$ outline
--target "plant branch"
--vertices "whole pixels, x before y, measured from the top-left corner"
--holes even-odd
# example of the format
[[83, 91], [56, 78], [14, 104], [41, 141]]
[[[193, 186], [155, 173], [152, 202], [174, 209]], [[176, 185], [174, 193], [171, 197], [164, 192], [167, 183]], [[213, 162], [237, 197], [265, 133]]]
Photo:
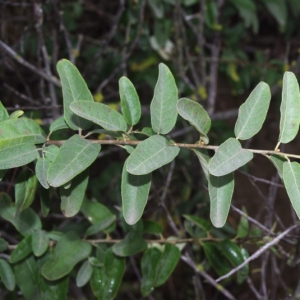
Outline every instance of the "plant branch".
[[281, 240], [282, 239], [290, 232], [294, 229], [300, 226], [300, 224], [295, 224], [280, 234], [275, 238], [271, 241], [266, 244], [258, 250], [241, 264], [237, 267], [231, 270], [231, 271], [224, 275], [220, 277], [215, 281], [218, 282], [229, 277], [234, 274], [245, 266], [251, 261], [257, 258], [263, 254], [266, 251]]

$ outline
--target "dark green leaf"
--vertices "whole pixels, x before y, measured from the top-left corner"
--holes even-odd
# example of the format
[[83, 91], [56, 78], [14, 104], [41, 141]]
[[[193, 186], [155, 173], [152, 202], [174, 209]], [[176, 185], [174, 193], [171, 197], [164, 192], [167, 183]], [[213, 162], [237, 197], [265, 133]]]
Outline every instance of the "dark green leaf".
[[37, 230], [32, 236], [31, 242], [32, 250], [35, 256], [40, 256], [44, 254], [47, 250], [49, 245], [49, 237], [47, 232], [43, 230]]
[[12, 253], [11, 252], [10, 261], [11, 263], [15, 263], [21, 260], [27, 256], [32, 252], [31, 241], [31, 235], [27, 236], [21, 241], [19, 243]]
[[49, 190], [47, 190], [42, 187], [40, 187], [39, 192], [40, 201], [41, 207], [41, 212], [43, 216], [44, 217], [45, 217], [49, 214], [50, 208], [50, 199]]
[[192, 215], [184, 214], [183, 217], [191, 222], [200, 228], [208, 232], [211, 228], [211, 224], [206, 220], [202, 218]]
[[93, 163], [97, 156], [101, 148], [100, 144], [92, 143], [84, 139], [78, 135], [74, 135], [62, 145], [58, 154], [48, 170], [48, 174], [47, 176], [49, 185], [56, 187], [60, 186], [70, 181], [77, 175], [89, 167]]
[[143, 233], [153, 234], [157, 234], [157, 235], [162, 233], [162, 228], [159, 223], [158, 223], [154, 221], [148, 220], [144, 220], [143, 223]]
[[116, 220], [116, 217], [113, 215], [112, 215], [94, 224], [87, 229], [85, 235], [88, 236], [93, 235], [95, 234], [103, 231], [113, 224]]
[[132, 231], [127, 234], [123, 240], [113, 245], [113, 252], [117, 255], [123, 257], [130, 256], [138, 253], [146, 249], [147, 245], [146, 241], [142, 239], [141, 233], [137, 232], [132, 232]]
[[8, 249], [8, 245], [9, 245], [7, 241], [2, 238], [0, 238], [0, 253], [1, 253]]
[[76, 264], [89, 256], [92, 249], [92, 245], [87, 242], [83, 241], [73, 232], [69, 232], [62, 236], [59, 240], [54, 250], [54, 254], [44, 265], [42, 269], [42, 273], [45, 278], [49, 280], [56, 280], [61, 278], [71, 272], [71, 271]]
[[158, 135], [150, 137], [139, 144], [132, 153], [129, 157], [127, 163], [127, 171], [134, 175], [143, 175], [148, 174], [166, 164], [170, 163], [178, 154], [180, 150], [178, 146], [171, 146], [166, 138]]
[[15, 288], [16, 283], [15, 278], [15, 276], [11, 267], [4, 259], [0, 259], [0, 277], [6, 289], [13, 291]]

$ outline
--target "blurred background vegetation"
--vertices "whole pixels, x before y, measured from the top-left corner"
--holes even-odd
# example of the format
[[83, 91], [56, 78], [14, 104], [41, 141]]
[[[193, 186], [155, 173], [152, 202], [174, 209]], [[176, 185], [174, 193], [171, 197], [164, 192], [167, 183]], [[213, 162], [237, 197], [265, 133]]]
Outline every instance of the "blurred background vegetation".
[[[163, 62], [172, 70], [178, 86], [180, 97], [187, 97], [199, 102], [207, 109], [213, 121], [209, 144], [218, 145], [233, 134], [233, 125], [236, 119], [238, 107], [242, 104], [259, 81], [265, 81], [271, 86], [272, 96], [271, 108], [263, 130], [243, 146], [250, 148], [273, 149], [277, 142], [281, 93], [281, 82], [284, 71], [289, 70], [300, 74], [300, 0], [128, 0], [44, 1], [0, 0], [0, 98], [9, 111], [20, 109], [47, 129], [52, 122], [62, 114], [62, 95], [56, 69], [57, 60], [67, 58], [77, 66], [86, 81], [96, 101], [108, 104], [117, 109], [119, 105], [118, 81], [121, 76], [127, 76], [134, 84], [142, 102], [143, 116], [139, 129], [150, 125], [149, 107], [158, 73], [158, 63]], [[248, 167], [236, 172], [236, 188], [228, 221], [224, 228], [210, 230], [215, 238], [232, 238], [251, 253], [263, 245], [273, 233], [282, 231], [297, 221], [274, 167], [262, 157], [257, 157]], [[184, 219], [181, 215], [188, 214], [209, 220], [209, 200], [206, 189], [206, 183], [196, 157], [191, 153], [182, 149], [176, 162], [157, 171], [153, 178], [150, 196], [143, 219], [153, 220], [160, 224], [164, 236], [176, 235], [197, 237], [202, 235], [193, 224]], [[224, 286], [239, 299], [296, 299], [297, 291], [300, 287], [298, 254], [299, 248], [297, 237], [289, 236], [283, 242], [264, 254], [250, 265], [251, 271], [246, 281], [240, 285], [234, 280], [225, 281]], [[199, 245], [188, 245], [185, 251], [189, 254], [190, 261], [182, 260], [167, 283], [146, 299], [228, 299], [204, 276], [218, 277], [209, 264]], [[120, 182], [122, 166], [126, 156], [119, 147], [103, 147], [99, 160], [92, 166], [88, 194], [115, 211], [120, 207]], [[140, 259], [138, 255], [130, 258], [118, 299], [142, 299], [139, 290], [139, 272], [136, 267]], [[66, 221], [60, 213], [58, 201], [53, 198], [50, 219], [44, 220], [50, 231], [56, 221], [56, 228], [72, 228], [80, 231], [82, 216], [77, 216]], [[175, 130], [169, 135], [178, 142], [196, 143], [198, 137], [184, 120], [179, 119]], [[80, 289], [70, 284], [70, 299], [93, 299], [88, 286]], [[1, 184], [1, 190], [10, 192], [16, 175], [12, 170]], [[300, 143], [297, 139], [285, 148], [285, 152], [298, 153]], [[270, 232], [264, 231], [250, 219], [241, 218], [241, 209]], [[1, 235], [15, 235], [2, 221]], [[68, 133], [62, 132], [51, 138], [64, 139], [68, 137]], [[199, 263], [204, 264], [205, 276], [196, 269]], [[118, 239], [123, 236], [121, 225], [115, 234]], [[241, 229], [246, 222], [246, 230]]]

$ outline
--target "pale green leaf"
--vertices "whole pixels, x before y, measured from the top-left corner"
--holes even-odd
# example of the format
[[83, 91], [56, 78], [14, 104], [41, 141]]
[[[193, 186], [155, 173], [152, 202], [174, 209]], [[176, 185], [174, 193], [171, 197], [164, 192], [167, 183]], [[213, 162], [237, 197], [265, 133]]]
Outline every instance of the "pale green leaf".
[[77, 115], [94, 123], [99, 125], [107, 130], [118, 131], [127, 131], [127, 126], [126, 122], [124, 118], [120, 113], [109, 106], [101, 103], [93, 102], [80, 101], [76, 101], [70, 105], [70, 109]]
[[223, 227], [227, 219], [230, 207], [232, 197], [234, 189], [234, 178], [233, 173], [229, 173], [229, 174], [222, 176], [217, 177], [210, 174], [208, 188], [210, 199], [210, 217], [212, 224], [216, 227]]
[[81, 118], [77, 115], [72, 112], [69, 107], [71, 103], [78, 100], [82, 100], [88, 103], [93, 102], [93, 97], [87, 86], [86, 82], [84, 80], [76, 67], [69, 61], [65, 59], [61, 59], [57, 64], [57, 70], [61, 80], [63, 95], [64, 118], [69, 127], [74, 130], [80, 129], [87, 129], [91, 126], [90, 122], [86, 120]]
[[34, 199], [38, 184], [38, 181], [34, 173], [29, 170], [25, 169], [18, 175], [17, 180], [15, 187], [15, 200], [17, 212], [16, 211], [17, 214], [27, 208], [31, 205]]
[[9, 115], [6, 109], [3, 105], [1, 101], [0, 102], [0, 122], [7, 120], [9, 117]]
[[121, 193], [122, 199], [122, 210], [124, 218], [127, 223], [131, 225], [135, 224], [141, 217], [143, 213], [144, 209], [146, 205], [150, 189], [151, 181], [151, 173], [144, 175], [133, 175], [127, 172], [127, 159], [124, 165], [122, 175]]
[[280, 108], [281, 115], [280, 120], [280, 128], [279, 143], [287, 143], [293, 140], [297, 134], [299, 130], [300, 118], [300, 97], [299, 86], [295, 75], [291, 72], [285, 72], [283, 79], [282, 96], [282, 100]]
[[64, 116], [62, 116], [60, 117], [51, 123], [50, 128], [49, 126], [49, 131], [52, 132], [64, 129], [70, 129], [70, 128], [67, 124], [65, 120]]
[[84, 199], [85, 193], [87, 186], [89, 177], [89, 173], [87, 169], [74, 178], [72, 181], [70, 188], [66, 189], [62, 187], [60, 187], [61, 206], [60, 207], [63, 213], [66, 217], [71, 217], [75, 215], [79, 212], [81, 205]]
[[119, 91], [121, 102], [121, 109], [125, 119], [127, 123], [131, 126], [136, 125], [138, 122], [141, 116], [141, 107], [138, 95], [134, 86], [129, 79], [125, 77], [121, 77], [119, 81]]
[[0, 259], [0, 277], [6, 289], [13, 291], [15, 288], [16, 283], [15, 278], [15, 276], [11, 267], [4, 259]]
[[59, 240], [54, 250], [54, 254], [44, 265], [42, 269], [42, 273], [45, 278], [49, 280], [56, 280], [63, 277], [72, 271], [73, 267], [79, 262], [83, 260], [89, 256], [91, 252], [92, 248], [91, 244], [87, 242], [83, 241], [73, 232], [69, 232], [62, 236]]
[[43, 230], [38, 230], [32, 235], [31, 244], [32, 250], [35, 256], [40, 256], [44, 254], [47, 250], [49, 245], [49, 237], [47, 232]]
[[150, 137], [139, 144], [128, 158], [127, 167], [128, 172], [134, 175], [143, 175], [148, 174], [166, 164], [170, 163], [178, 154], [180, 150], [178, 146], [171, 146], [166, 138], [158, 135]]
[[31, 162], [37, 158], [38, 156], [38, 151], [35, 145], [31, 144], [17, 144], [19, 145], [14, 145], [0, 149], [0, 169], [9, 169], [19, 167], [27, 164]]
[[0, 143], [1, 151], [5, 147], [10, 147], [14, 145], [18, 145], [27, 143], [34, 144], [41, 144], [46, 142], [45, 134], [40, 127], [34, 120], [23, 117], [24, 118], [13, 119], [9, 119], [0, 123]]
[[287, 160], [286, 158], [280, 155], [271, 155], [266, 157], [270, 158], [269, 159], [273, 164], [277, 170], [279, 175], [282, 180], [283, 177], [283, 166], [284, 162], [288, 161]]
[[296, 162], [290, 162], [288, 161], [283, 163], [283, 181], [290, 200], [295, 211], [299, 219], [300, 219], [300, 164]]
[[240, 106], [239, 111], [237, 122], [236, 122], [234, 131], [237, 139], [244, 140], [248, 139], [254, 136], [261, 129], [266, 117], [269, 107], [271, 98], [271, 94], [270, 90], [269, 85], [264, 82], [260, 82], [250, 94], [245, 103]]
[[208, 154], [206, 149], [193, 149], [194, 153], [196, 154], [198, 158], [204, 174], [207, 180], [208, 180], [209, 176], [209, 162], [210, 158]]
[[90, 279], [93, 271], [93, 269], [91, 265], [88, 260], [83, 263], [78, 271], [76, 279], [76, 283], [77, 287], [82, 287], [87, 284], [87, 283]]
[[62, 145], [58, 154], [55, 159], [52, 163], [48, 171], [47, 178], [49, 185], [56, 187], [60, 186], [70, 181], [77, 175], [89, 167], [93, 163], [97, 156], [101, 148], [100, 144], [92, 143], [84, 139], [78, 135], [74, 135]]
[[45, 157], [41, 157], [43, 158], [39, 158], [36, 163], [35, 170], [36, 176], [41, 185], [46, 189], [50, 188], [49, 187], [49, 185], [47, 181], [47, 173], [50, 166], [50, 160]]
[[253, 157], [253, 153], [249, 151], [242, 148], [240, 142], [233, 138], [228, 138], [224, 143], [220, 145], [217, 151], [210, 161], [209, 167], [209, 171], [212, 175], [217, 176], [222, 176], [230, 173], [234, 171], [249, 162]]
[[187, 98], [180, 98], [177, 104], [177, 110], [180, 116], [184, 118], [186, 120], [194, 127], [199, 131], [201, 138], [202, 141], [206, 144], [208, 144], [209, 140], [208, 141], [207, 133], [209, 132], [211, 125], [211, 121], [209, 116], [205, 109], [204, 110], [203, 106], [196, 102]]
[[45, 157], [51, 162], [53, 162], [58, 154], [60, 149], [57, 145], [50, 145], [48, 146], [43, 148], [43, 152], [45, 153]]
[[17, 119], [24, 114], [24, 111], [20, 110], [16, 110], [18, 111], [14, 111], [9, 117], [9, 119]]
[[173, 128], [176, 122], [178, 113], [177, 112], [176, 106], [178, 99], [178, 92], [177, 88], [176, 83], [172, 74], [167, 66], [161, 63], [159, 65], [159, 73], [157, 82], [155, 87], [153, 99], [152, 99], [150, 108], [151, 120], [152, 127], [155, 132], [159, 134], [166, 134], [170, 132]]

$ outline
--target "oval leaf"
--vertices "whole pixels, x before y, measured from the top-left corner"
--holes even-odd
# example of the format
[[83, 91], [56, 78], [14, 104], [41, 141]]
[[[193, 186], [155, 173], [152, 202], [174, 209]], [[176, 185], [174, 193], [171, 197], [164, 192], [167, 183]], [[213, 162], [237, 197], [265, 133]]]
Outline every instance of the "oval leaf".
[[283, 163], [283, 181], [289, 197], [293, 207], [299, 219], [300, 219], [300, 168], [300, 164], [296, 162], [290, 162], [288, 161]]
[[70, 273], [73, 268], [79, 261], [83, 260], [88, 257], [92, 249], [92, 245], [87, 242], [83, 241], [73, 232], [69, 232], [62, 236], [59, 240], [55, 248], [53, 257], [48, 260], [43, 266], [42, 271], [43, 276], [52, 281], [61, 278]]
[[123, 116], [119, 112], [112, 108], [107, 105], [101, 103], [81, 101], [76, 101], [70, 105], [70, 109], [77, 115], [83, 118], [91, 121], [96, 124], [100, 125], [102, 127], [107, 130], [118, 131], [127, 131], [127, 125], [125, 120]]
[[64, 116], [62, 116], [60, 117], [51, 123], [50, 128], [49, 126], [49, 130], [52, 134], [52, 132], [64, 129], [68, 129], [70, 128], [67, 124], [65, 120]]
[[209, 171], [212, 175], [217, 176], [222, 176], [230, 173], [249, 162], [253, 157], [253, 153], [249, 151], [242, 148], [240, 142], [233, 138], [228, 138], [224, 143], [220, 145], [217, 151], [211, 160], [209, 166]]
[[87, 229], [85, 235], [88, 236], [98, 233], [105, 230], [106, 229], [116, 221], [116, 216], [113, 215], [113, 216], [108, 217], [94, 224]]
[[23, 239], [12, 252], [10, 257], [10, 261], [11, 263], [15, 263], [21, 260], [31, 253], [32, 252], [31, 241], [31, 235], [24, 237]]
[[121, 102], [121, 109], [125, 119], [127, 123], [131, 126], [137, 124], [141, 116], [141, 107], [138, 95], [134, 86], [129, 79], [125, 77], [121, 77], [119, 81], [119, 91]]
[[7, 120], [9, 117], [9, 115], [6, 109], [3, 105], [1, 101], [0, 102], [0, 122]]
[[210, 158], [206, 149], [193, 149], [194, 153], [196, 154], [198, 158], [204, 174], [207, 180], [209, 179], [209, 162]]
[[180, 149], [176, 146], [171, 146], [166, 138], [158, 135], [150, 137], [139, 144], [128, 158], [127, 167], [128, 172], [134, 175], [144, 175], [149, 173], [172, 161], [178, 154]]
[[229, 174], [222, 176], [217, 177], [210, 174], [208, 187], [210, 199], [210, 217], [212, 224], [216, 227], [223, 227], [227, 219], [230, 207], [232, 197], [234, 189], [234, 178], [233, 173], [229, 173]]
[[114, 253], [119, 256], [124, 257], [130, 256], [138, 253], [146, 249], [147, 248], [147, 244], [145, 240], [141, 237], [141, 233], [137, 232], [129, 232], [125, 237], [123, 240], [118, 243], [114, 244], [113, 248], [112, 248]]
[[270, 90], [269, 85], [264, 82], [260, 82], [250, 94], [245, 103], [240, 106], [239, 111], [237, 122], [236, 122], [234, 131], [237, 139], [244, 140], [248, 139], [254, 136], [261, 128], [265, 120], [270, 103], [271, 98], [271, 94]]
[[122, 175], [121, 193], [122, 201], [122, 210], [125, 221], [130, 225], [134, 224], [140, 219], [142, 215], [147, 202], [151, 184], [151, 173], [144, 175], [133, 175], [127, 172], [127, 159], [124, 165]]
[[74, 135], [62, 145], [58, 154], [55, 159], [52, 163], [48, 171], [47, 178], [49, 185], [56, 187], [60, 186], [70, 181], [77, 175], [89, 167], [93, 163], [97, 156], [101, 148], [100, 144], [92, 143], [84, 139], [78, 135]]
[[152, 127], [155, 132], [159, 134], [166, 134], [170, 132], [173, 128], [176, 122], [178, 113], [177, 114], [176, 104], [178, 100], [178, 92], [175, 80], [171, 72], [167, 66], [161, 63], [159, 65], [159, 73], [157, 82], [155, 87], [153, 99], [152, 99], [150, 108], [151, 120]]
[[186, 120], [194, 127], [199, 131], [201, 138], [202, 141], [207, 145], [209, 141], [207, 135], [206, 135], [210, 129], [211, 125], [211, 121], [209, 116], [205, 109], [204, 110], [203, 106], [196, 102], [187, 98], [180, 98], [177, 104], [177, 110], [180, 116], [181, 116]]
[[49, 185], [47, 181], [47, 173], [50, 166], [50, 160], [45, 157], [41, 157], [43, 158], [39, 158], [36, 163], [35, 170], [36, 176], [41, 185], [46, 189], [50, 188], [49, 187]]
[[92, 126], [91, 122], [81, 118], [77, 115], [72, 112], [69, 107], [71, 103], [78, 100], [82, 100], [85, 102], [94, 102], [93, 97], [87, 86], [86, 82], [84, 80], [76, 67], [69, 61], [65, 59], [61, 59], [57, 64], [57, 69], [59, 76], [61, 80], [63, 95], [64, 118], [69, 127], [74, 130], [80, 129], [87, 129]]
[[16, 281], [15, 280], [15, 276], [12, 269], [8, 263], [3, 259], [0, 259], [0, 277], [4, 285], [8, 290], [13, 291], [15, 288]]
[[286, 158], [280, 155], [271, 155], [266, 157], [268, 157], [268, 158], [273, 164], [277, 170], [278, 173], [281, 179], [283, 178], [283, 165], [287, 160]]
[[283, 79], [282, 96], [282, 100], [280, 108], [281, 115], [280, 120], [280, 128], [279, 143], [287, 143], [293, 140], [297, 134], [299, 130], [300, 118], [300, 97], [299, 86], [295, 75], [291, 72], [285, 72]]
[[44, 254], [47, 250], [49, 245], [49, 238], [47, 232], [43, 230], [37, 230], [32, 236], [31, 244], [34, 255], [39, 257], [40, 256]]
[[88, 170], [85, 170], [73, 179], [70, 188], [66, 189], [62, 187], [60, 187], [61, 206], [60, 207], [63, 213], [66, 217], [71, 217], [75, 215], [79, 212], [81, 205], [84, 199], [85, 193], [87, 186], [89, 178], [89, 174]]
[[88, 260], [84, 262], [78, 271], [76, 279], [76, 284], [78, 287], [82, 287], [87, 284], [87, 283], [90, 279], [93, 271], [93, 269], [91, 265]]

